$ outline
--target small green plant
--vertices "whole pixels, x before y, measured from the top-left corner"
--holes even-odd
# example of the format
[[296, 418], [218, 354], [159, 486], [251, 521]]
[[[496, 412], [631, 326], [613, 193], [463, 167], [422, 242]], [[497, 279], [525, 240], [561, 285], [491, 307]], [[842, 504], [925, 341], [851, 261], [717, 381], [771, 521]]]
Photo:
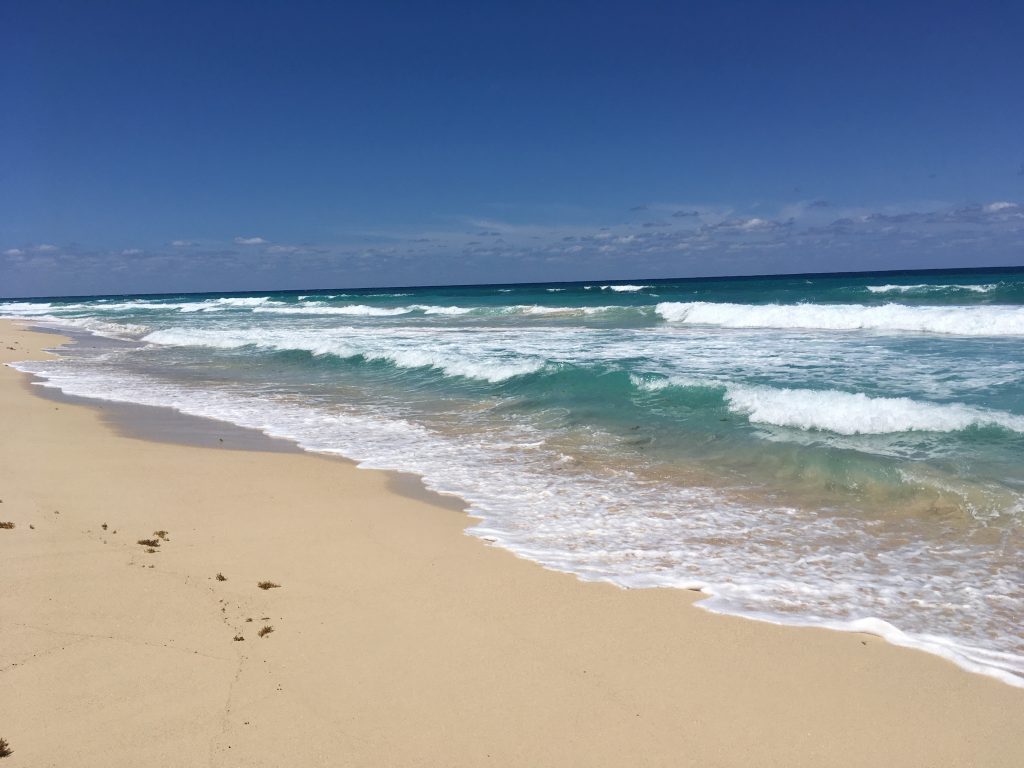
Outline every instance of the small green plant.
[[158, 530], [153, 533], [154, 536], [166, 541], [168, 536], [168, 532], [164, 530]]
[[282, 585], [269, 581], [262, 581], [257, 583], [260, 589], [267, 590], [274, 588], [278, 588]]
[[226, 578], [222, 573], [218, 572], [215, 577], [217, 581], [221, 581], [222, 582], [227, 580], [227, 576]]
[[244, 641], [245, 638], [240, 634], [236, 634], [233, 638], [233, 640], [237, 642], [242, 641]]
[[140, 545], [153, 548], [158, 547], [160, 544], [159, 540], [155, 539], [141, 539], [136, 542]]
[[155, 553], [158, 551], [154, 548], [150, 547], [146, 549], [147, 554], [148, 553]]
[[0, 529], [15, 529], [15, 522], [5, 521], [0, 523]]
[[6, 757], [10, 756], [13, 752], [9, 747], [8, 742], [4, 739], [0, 738], [0, 758]]
[[101, 527], [105, 532], [108, 528], [108, 526], [106, 523], [102, 523]]
[[257, 632], [258, 636], [262, 638], [271, 633], [274, 632], [274, 628], [270, 625], [265, 625]]

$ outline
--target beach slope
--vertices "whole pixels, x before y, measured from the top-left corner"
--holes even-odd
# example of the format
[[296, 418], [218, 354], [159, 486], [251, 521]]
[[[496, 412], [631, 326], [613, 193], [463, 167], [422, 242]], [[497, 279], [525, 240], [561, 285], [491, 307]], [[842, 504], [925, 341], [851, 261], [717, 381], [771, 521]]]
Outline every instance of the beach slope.
[[[891, 646], [872, 636], [783, 627], [712, 614], [692, 607], [696, 594], [672, 590], [625, 590], [554, 573], [463, 534], [471, 517], [401, 489], [396, 476], [309, 454], [181, 445], [133, 438], [111, 430], [98, 409], [33, 396], [27, 377], [5, 366], [0, 369], [0, 521], [15, 524], [0, 531], [0, 734], [13, 751], [3, 766], [547, 766], [1024, 766], [1024, 690], [964, 671], [937, 657]], [[0, 362], [29, 359], [61, 340], [0, 321]]]

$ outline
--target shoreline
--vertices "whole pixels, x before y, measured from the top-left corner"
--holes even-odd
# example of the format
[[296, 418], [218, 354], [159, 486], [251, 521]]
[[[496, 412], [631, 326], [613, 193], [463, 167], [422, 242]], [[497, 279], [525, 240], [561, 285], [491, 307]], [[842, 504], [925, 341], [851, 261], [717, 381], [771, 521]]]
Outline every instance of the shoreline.
[[[260, 764], [333, 765], [342, 764], [731, 765], [1018, 765], [1024, 762], [1024, 690], [965, 671], [936, 656], [890, 645], [876, 636], [768, 624], [691, 609], [698, 595], [680, 590], [625, 590], [549, 570], [463, 534], [473, 518], [394, 488], [414, 481], [307, 452], [216, 448], [155, 441], [113, 431], [98, 406], [28, 396], [27, 376], [3, 367], [0, 394], [13, 423], [1, 445], [0, 519], [16, 522], [15, 530], [0, 531], [0, 551], [16, 577], [0, 599], [0, 644], [5, 689], [18, 692], [0, 703], [0, 736], [11, 743], [10, 765]], [[57, 339], [0, 321], [3, 362], [24, 358]], [[171, 539], [150, 555], [132, 542], [164, 527]], [[259, 640], [251, 630], [265, 615], [275, 632]], [[254, 586], [259, 579], [280, 580], [284, 588], [262, 591]], [[185, 738], [191, 727], [202, 734], [195, 744]]]
[[[723, 608], [716, 603], [719, 594], [715, 584], [702, 583], [668, 584], [655, 582], [632, 584], [607, 573], [597, 575], [570, 568], [493, 535], [486, 517], [473, 513], [470, 497], [459, 496], [459, 490], [439, 491], [432, 486], [429, 476], [407, 469], [375, 463], [373, 468], [388, 474], [393, 491], [471, 515], [475, 523], [467, 527], [467, 533], [553, 571], [570, 574], [583, 581], [607, 582], [625, 589], [656, 588], [686, 589], [701, 595], [696, 601], [698, 607], [715, 613], [783, 626], [822, 628], [830, 631], [864, 633], [880, 638], [893, 645], [923, 651], [950, 661], [968, 672], [990, 676], [1012, 686], [1024, 689], [1024, 679], [1018, 670], [1002, 665], [997, 657], [986, 657], [983, 651], [922, 632], [910, 633], [884, 619], [833, 620], [798, 614], [794, 616]], [[365, 466], [365, 461], [339, 452], [306, 447], [299, 438], [287, 434], [271, 435], [265, 426], [244, 426], [217, 415], [207, 415], [188, 406], [105, 399], [101, 396], [69, 394], [43, 377], [28, 373], [29, 379], [39, 387], [26, 383], [27, 390], [53, 400], [92, 408], [115, 431], [125, 436], [181, 445], [222, 449], [227, 448], [313, 454], [359, 468]], [[29, 330], [61, 334], [69, 345], [126, 342], [77, 328], [65, 329], [58, 324], [47, 326], [26, 318]]]
[[[233, 424], [229, 422], [189, 414], [172, 408], [105, 400], [68, 394], [58, 388], [41, 384], [46, 380], [33, 374], [22, 373], [25, 390], [32, 395], [57, 403], [91, 409], [100, 417], [106, 426], [122, 437], [182, 446], [227, 450], [314, 455], [358, 468], [358, 462], [338, 454], [320, 454], [305, 450], [289, 438], [274, 437], [258, 430]], [[390, 487], [395, 493], [459, 512], [468, 513], [469, 503], [457, 496], [438, 493], [427, 488], [418, 474], [393, 470], [376, 470], [388, 475]], [[49, 329], [31, 327], [32, 332], [54, 335]], [[74, 336], [65, 337], [74, 342]]]

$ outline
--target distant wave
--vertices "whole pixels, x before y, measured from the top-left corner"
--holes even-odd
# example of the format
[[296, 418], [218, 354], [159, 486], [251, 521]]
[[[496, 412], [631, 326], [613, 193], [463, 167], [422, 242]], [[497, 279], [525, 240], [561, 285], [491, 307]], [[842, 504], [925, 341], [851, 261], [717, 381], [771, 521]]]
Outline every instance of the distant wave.
[[292, 306], [257, 307], [252, 310], [257, 313], [265, 313], [311, 315], [386, 316], [393, 316], [414, 314], [455, 316], [471, 314], [479, 316], [501, 316], [514, 315], [537, 316], [587, 316], [625, 309], [617, 306], [579, 307], [536, 305], [504, 305], [469, 307], [418, 304], [396, 307], [377, 307], [369, 305], [332, 305], [321, 302], [310, 302]]
[[59, 317], [45, 314], [31, 316], [31, 321], [58, 328], [67, 328], [86, 331], [97, 336], [116, 339], [135, 339], [151, 330], [148, 326], [136, 324], [115, 323], [88, 317], [81, 318], [75, 317]]
[[175, 308], [182, 312], [212, 312], [236, 309], [253, 309], [270, 306], [285, 306], [284, 302], [274, 301], [267, 297], [249, 298], [240, 298], [228, 297], [197, 302], [188, 302], [177, 304], [170, 304], [152, 305], [148, 308], [159, 309], [168, 309]]
[[434, 368], [448, 375], [496, 383], [541, 370], [547, 363], [540, 357], [511, 356], [499, 350], [464, 349], [458, 337], [448, 341], [417, 335], [395, 337], [372, 334], [359, 335], [349, 328], [344, 334], [328, 335], [317, 329], [305, 331], [271, 331], [257, 328], [224, 330], [178, 328], [153, 331], [142, 338], [144, 342], [166, 346], [202, 346], [221, 349], [236, 349], [252, 347], [276, 351], [303, 351], [317, 356], [330, 355], [343, 359], [360, 358], [388, 362], [400, 368]]
[[999, 288], [1001, 284], [996, 283], [988, 284], [916, 284], [912, 285], [890, 284], [875, 286], [865, 286], [869, 292], [878, 294], [891, 293], [923, 293], [966, 292], [987, 293]]
[[334, 315], [354, 317], [381, 317], [415, 315], [457, 316], [470, 314], [482, 317], [511, 316], [516, 315], [542, 317], [594, 316], [609, 312], [646, 313], [650, 309], [612, 305], [598, 306], [552, 306], [540, 304], [506, 304], [475, 306], [416, 304], [392, 307], [363, 304], [337, 304], [322, 300], [311, 300], [311, 296], [295, 304], [260, 297], [256, 298], [227, 298], [188, 302], [141, 300], [108, 304], [92, 303], [48, 303], [12, 302], [0, 305], [0, 314], [19, 317], [60, 316], [64, 313], [73, 313], [74, 317], [86, 313], [144, 312], [217, 313], [224, 312], [289, 315]]
[[422, 305], [411, 305], [409, 309], [423, 312], [428, 315], [452, 315], [454, 316], [472, 313], [475, 309], [466, 307], [452, 306]]
[[343, 298], [363, 298], [386, 297], [384, 298], [409, 296], [413, 294], [405, 292], [406, 293], [374, 293], [370, 294], [362, 293], [314, 294], [304, 295], [300, 295], [296, 297], [298, 301], [315, 300], [327, 300]]
[[618, 285], [609, 285], [601, 285], [601, 290], [610, 290], [616, 292], [638, 292], [650, 287], [651, 286], [645, 285], [624, 284]]
[[1009, 336], [1024, 335], [1024, 306], [911, 306], [892, 303], [880, 306], [829, 304], [776, 304], [760, 305], [702, 302], [663, 302], [656, 305], [656, 312], [668, 322], [736, 328], [758, 328], [898, 331], [921, 332], [975, 336]]
[[503, 314], [546, 315], [570, 315], [583, 316], [596, 315], [611, 311], [621, 310], [624, 308], [615, 305], [590, 307], [549, 306], [543, 305], [515, 305], [502, 308], [498, 310]]
[[254, 312], [265, 313], [311, 315], [325, 315], [329, 314], [353, 316], [389, 316], [406, 314], [413, 310], [407, 307], [389, 308], [366, 305], [348, 305], [334, 306], [321, 302], [313, 302], [302, 305], [292, 306], [258, 307], [254, 308]]
[[43, 314], [55, 312], [115, 312], [160, 311], [175, 310], [186, 313], [195, 312], [211, 312], [235, 309], [251, 309], [268, 306], [288, 306], [283, 302], [273, 300], [268, 297], [224, 297], [199, 301], [174, 301], [150, 299], [141, 299], [119, 302], [98, 301], [73, 303], [51, 302], [18, 302], [0, 303], [0, 313], [10, 313], [28, 315]]
[[[140, 301], [100, 303], [18, 302], [0, 303], [0, 315], [33, 317], [51, 314], [55, 312], [71, 312], [76, 313], [101, 311], [106, 312], [129, 311], [165, 306], [156, 304], [150, 301], [138, 300]], [[178, 304], [169, 305], [176, 308]]]

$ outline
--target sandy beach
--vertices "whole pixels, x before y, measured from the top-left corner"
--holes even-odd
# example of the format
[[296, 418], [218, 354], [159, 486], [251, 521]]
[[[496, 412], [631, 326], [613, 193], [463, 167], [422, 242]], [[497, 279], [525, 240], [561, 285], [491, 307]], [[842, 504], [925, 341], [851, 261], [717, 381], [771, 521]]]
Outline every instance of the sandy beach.
[[[698, 594], [668, 589], [626, 590], [547, 570], [463, 534], [473, 519], [395, 475], [357, 468], [345, 461], [251, 444], [227, 427], [215, 442], [207, 422], [206, 445], [183, 445], [113, 428], [102, 409], [35, 396], [27, 376], [5, 366], [0, 369], [0, 521], [15, 525], [0, 531], [0, 735], [13, 751], [3, 766], [663, 766], [1024, 766], [1024, 690], [961, 669], [938, 657], [892, 646], [874, 636], [785, 627], [713, 614], [693, 607]], [[0, 362], [42, 356], [61, 339], [0, 321]]]

